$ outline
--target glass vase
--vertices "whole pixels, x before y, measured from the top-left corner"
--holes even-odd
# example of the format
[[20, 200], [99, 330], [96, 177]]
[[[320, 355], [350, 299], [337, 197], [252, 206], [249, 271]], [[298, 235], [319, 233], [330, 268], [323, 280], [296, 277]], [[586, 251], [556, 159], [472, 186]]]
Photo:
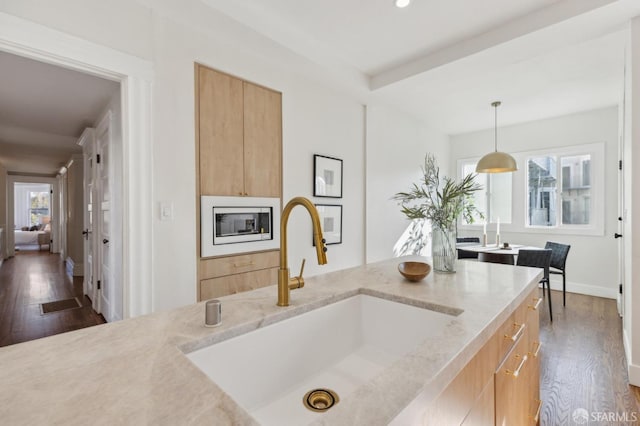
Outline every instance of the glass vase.
[[439, 226], [435, 225], [432, 228], [432, 257], [434, 270], [439, 272], [452, 273], [456, 272], [457, 251], [456, 248], [456, 232], [455, 227], [447, 227], [443, 228]]

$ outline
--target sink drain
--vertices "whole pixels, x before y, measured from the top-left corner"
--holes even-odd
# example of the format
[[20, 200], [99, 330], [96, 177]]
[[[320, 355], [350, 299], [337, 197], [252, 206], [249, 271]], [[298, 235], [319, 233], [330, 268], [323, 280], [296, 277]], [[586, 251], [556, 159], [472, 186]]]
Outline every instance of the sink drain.
[[339, 402], [339, 398], [336, 392], [329, 389], [324, 389], [315, 389], [307, 392], [303, 398], [303, 402], [306, 408], [312, 411], [317, 412], [323, 412], [327, 410]]

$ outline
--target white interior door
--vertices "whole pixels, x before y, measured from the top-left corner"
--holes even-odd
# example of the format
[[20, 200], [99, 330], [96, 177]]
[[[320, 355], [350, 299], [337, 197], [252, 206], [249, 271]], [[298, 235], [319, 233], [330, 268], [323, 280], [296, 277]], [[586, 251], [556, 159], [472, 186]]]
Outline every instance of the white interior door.
[[96, 176], [97, 196], [93, 204], [93, 216], [97, 226], [94, 227], [94, 233], [97, 237], [95, 255], [93, 261], [96, 266], [96, 275], [99, 292], [99, 305], [100, 311], [107, 321], [114, 321], [114, 299], [112, 256], [110, 247], [111, 231], [111, 203], [109, 174], [110, 166], [111, 115], [107, 115], [97, 128], [96, 137]]
[[99, 298], [97, 292], [94, 257], [96, 234], [94, 230], [95, 219], [93, 213], [93, 207], [96, 194], [95, 176], [96, 170], [95, 163], [96, 159], [95, 148], [95, 141], [93, 137], [93, 129], [87, 129], [81, 138], [83, 147], [84, 167], [84, 227], [83, 231], [84, 241], [84, 264], [85, 266], [83, 288], [85, 294], [91, 299], [93, 308], [99, 313]]
[[[625, 196], [623, 164], [624, 150], [624, 117], [623, 120], [622, 130], [619, 135], [619, 141], [618, 154], [619, 158], [618, 177], [618, 206], [617, 229], [614, 236], [617, 240], [618, 254], [618, 279], [619, 289], [617, 299], [617, 307], [620, 316], [624, 317], [625, 301], [625, 252], [624, 241], [622, 237], [624, 229], [624, 224], [626, 220], [626, 214], [624, 198]], [[621, 114], [624, 116], [624, 112]]]

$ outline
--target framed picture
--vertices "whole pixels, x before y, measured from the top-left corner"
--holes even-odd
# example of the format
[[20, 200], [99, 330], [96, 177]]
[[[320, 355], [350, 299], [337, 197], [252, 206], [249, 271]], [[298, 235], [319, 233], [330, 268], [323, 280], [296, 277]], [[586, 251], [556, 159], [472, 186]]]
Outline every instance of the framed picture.
[[[323, 235], [327, 245], [334, 244], [342, 244], [342, 205], [333, 205], [315, 204], [316, 208], [319, 214]], [[313, 244], [315, 247], [315, 241], [312, 237]]]
[[343, 161], [339, 159], [315, 154], [314, 157], [314, 188], [313, 195], [317, 197], [342, 198], [343, 165]]

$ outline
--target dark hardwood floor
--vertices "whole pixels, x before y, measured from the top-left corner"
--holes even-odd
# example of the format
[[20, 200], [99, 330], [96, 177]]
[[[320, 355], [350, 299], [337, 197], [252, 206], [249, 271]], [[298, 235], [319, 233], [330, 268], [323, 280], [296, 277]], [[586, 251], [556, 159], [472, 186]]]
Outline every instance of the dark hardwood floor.
[[[640, 409], [634, 394], [634, 387], [629, 386], [622, 337], [622, 324], [617, 312], [615, 300], [568, 293], [566, 307], [562, 307], [562, 293], [552, 291], [553, 323], [550, 322], [546, 301], [540, 315], [540, 338], [542, 342], [541, 371], [541, 398], [543, 402], [540, 425], [548, 426], [584, 424], [593, 425], [625, 425], [640, 424]], [[574, 410], [585, 409], [589, 416], [589, 423], [579, 423], [573, 420]]]
[[[104, 323], [104, 318], [92, 309], [90, 300], [82, 295], [82, 277], [75, 277], [72, 282], [65, 273], [64, 263], [60, 259], [59, 255], [41, 251], [22, 251], [12, 258], [5, 260], [0, 269], [0, 346], [5, 346]], [[82, 307], [42, 315], [39, 304], [76, 297], [82, 302]]]

